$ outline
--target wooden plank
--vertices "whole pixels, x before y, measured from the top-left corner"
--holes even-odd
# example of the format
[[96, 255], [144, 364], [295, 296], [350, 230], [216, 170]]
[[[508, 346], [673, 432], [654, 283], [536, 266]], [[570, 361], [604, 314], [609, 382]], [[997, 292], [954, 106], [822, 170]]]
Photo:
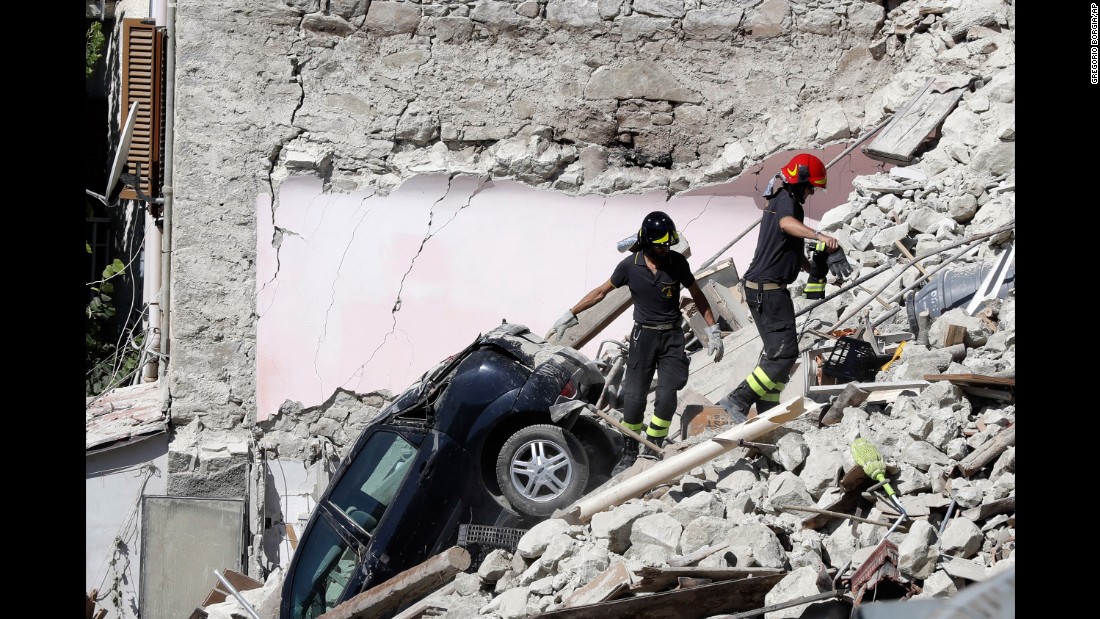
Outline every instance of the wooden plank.
[[[433, 592], [414, 604], [406, 608], [390, 619], [416, 619], [430, 612], [433, 612], [432, 616], [437, 616], [447, 610], [436, 606], [440, 598], [454, 593], [455, 589], [455, 584], [451, 582]], [[438, 609], [442, 612], [435, 613], [434, 609]]]
[[807, 396], [830, 396], [840, 394], [847, 384], [854, 384], [860, 389], [870, 392], [874, 392], [892, 390], [914, 390], [918, 391], [922, 390], [931, 384], [927, 381], [921, 380], [911, 381], [871, 382], [845, 383], [836, 385], [820, 385], [812, 386], [807, 389]]
[[981, 470], [986, 464], [996, 458], [1010, 446], [1015, 446], [1015, 426], [1013, 425], [1002, 430], [991, 439], [981, 445], [957, 464], [957, 468], [965, 477], [969, 477]]
[[[841, 513], [847, 513], [856, 509], [862, 498], [860, 493], [856, 491], [845, 491], [835, 500], [825, 506], [825, 511]], [[831, 516], [824, 514], [818, 514], [816, 515], [804, 518], [802, 524], [804, 528], [808, 528], [816, 530], [821, 528], [827, 524], [832, 520]]]
[[563, 601], [565, 609], [617, 599], [630, 590], [632, 578], [631, 574], [624, 562], [618, 561], [600, 574], [589, 583], [567, 595]]
[[933, 86], [934, 80], [930, 79], [923, 88], [909, 101], [901, 114], [896, 115], [893, 119], [862, 152], [871, 158], [906, 164], [911, 163], [917, 150], [932, 132], [936, 130], [955, 107], [965, 92], [966, 88], [953, 88], [941, 93]]
[[385, 616], [406, 605], [422, 598], [439, 587], [441, 583], [449, 582], [457, 573], [469, 568], [471, 561], [470, 554], [465, 548], [454, 546], [416, 566], [410, 568], [377, 586], [360, 593], [318, 617], [318, 619], [367, 619]]
[[[548, 343], [580, 349], [598, 335], [632, 305], [632, 301], [628, 288], [624, 286], [613, 290], [604, 297], [599, 303], [577, 315], [578, 324], [570, 328], [563, 334], [550, 339]], [[674, 245], [672, 249], [681, 253], [686, 257], [690, 257], [690, 248], [687, 238], [680, 233], [680, 242]]]
[[962, 385], [1015, 387], [1015, 378], [999, 377], [984, 375], [969, 373], [971, 374], [928, 374], [923, 376], [924, 380], [931, 381], [947, 380], [953, 383]]
[[686, 589], [644, 595], [544, 613], [536, 616], [546, 619], [606, 619], [610, 617], [629, 617], [633, 619], [701, 619], [722, 613], [749, 611], [763, 607], [765, 595], [787, 574], [780, 569], [780, 573], [720, 582]]
[[966, 335], [966, 329], [964, 326], [951, 324], [948, 325], [944, 336], [943, 345], [945, 347], [949, 347], [964, 343]]
[[867, 519], [849, 514], [830, 511], [808, 506], [782, 505], [777, 508], [781, 511], [792, 512], [805, 512], [818, 514], [828, 516], [835, 518], [847, 519], [858, 522], [887, 527], [891, 527], [893, 523], [885, 521], [879, 521]]
[[986, 398], [1006, 402], [1014, 402], [1014, 396], [1010, 391], [1006, 391], [966, 385], [961, 385], [960, 389], [967, 395]]
[[1011, 496], [993, 501], [967, 510], [962, 513], [964, 517], [972, 521], [976, 522], [984, 520], [992, 516], [1015, 511], [1015, 497]]
[[712, 282], [725, 287], [731, 287], [736, 286], [739, 281], [739, 275], [734, 262], [733, 257], [723, 261], [712, 265], [695, 273], [696, 280], [701, 288]]
[[716, 582], [722, 582], [744, 578], [764, 575], [769, 576], [786, 573], [782, 568], [754, 567], [705, 568], [691, 567], [651, 567], [647, 566], [636, 572], [640, 579], [630, 588], [633, 593], [663, 591], [675, 585], [680, 577], [706, 578]]
[[729, 287], [721, 285], [715, 281], [711, 281], [701, 288], [712, 306], [712, 310], [726, 321], [734, 331], [752, 325], [751, 315], [747, 306], [736, 287]]

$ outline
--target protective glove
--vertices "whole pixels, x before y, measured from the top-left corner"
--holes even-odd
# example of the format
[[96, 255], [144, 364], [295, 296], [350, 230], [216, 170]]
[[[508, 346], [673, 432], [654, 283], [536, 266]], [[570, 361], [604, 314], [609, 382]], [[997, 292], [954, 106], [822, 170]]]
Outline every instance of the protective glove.
[[830, 272], [839, 279], [843, 279], [852, 273], [853, 269], [847, 260], [843, 250], [838, 248], [835, 252], [828, 254], [827, 263]]
[[577, 317], [572, 311], [568, 311], [560, 317], [544, 339], [551, 340], [562, 337], [567, 330], [573, 326], [579, 324]]
[[716, 323], [706, 327], [704, 331], [707, 336], [707, 353], [719, 359], [723, 354], [724, 350], [724, 346], [719, 325]]
[[808, 281], [804, 288], [804, 295], [806, 299], [823, 299], [825, 295], [825, 283], [829, 270], [827, 262], [828, 256], [825, 242], [817, 242], [809, 245], [809, 255], [810, 265]]

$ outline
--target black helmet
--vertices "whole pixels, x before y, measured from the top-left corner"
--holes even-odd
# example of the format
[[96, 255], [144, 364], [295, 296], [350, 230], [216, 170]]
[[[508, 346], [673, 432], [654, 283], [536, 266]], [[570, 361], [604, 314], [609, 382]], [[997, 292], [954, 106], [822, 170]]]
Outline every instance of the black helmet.
[[660, 211], [653, 211], [644, 218], [638, 234], [638, 240], [643, 248], [658, 246], [671, 247], [679, 242], [679, 237], [674, 223], [668, 215]]

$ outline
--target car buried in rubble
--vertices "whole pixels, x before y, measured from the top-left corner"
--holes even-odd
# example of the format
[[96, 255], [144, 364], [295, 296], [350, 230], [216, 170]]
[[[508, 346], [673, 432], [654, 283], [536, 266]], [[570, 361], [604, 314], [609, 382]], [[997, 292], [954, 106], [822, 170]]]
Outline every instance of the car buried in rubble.
[[608, 480], [620, 454], [623, 437], [591, 412], [605, 385], [598, 365], [573, 349], [551, 345], [524, 326], [505, 322], [430, 370], [383, 409], [362, 432], [340, 463], [310, 517], [286, 571], [280, 602], [280, 619], [313, 619], [362, 592], [457, 544], [462, 530], [521, 532]]

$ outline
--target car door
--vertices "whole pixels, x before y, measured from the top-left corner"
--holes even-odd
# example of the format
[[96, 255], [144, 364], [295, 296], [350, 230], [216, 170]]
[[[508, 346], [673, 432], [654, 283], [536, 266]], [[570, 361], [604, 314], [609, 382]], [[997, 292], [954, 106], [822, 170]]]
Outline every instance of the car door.
[[284, 590], [284, 617], [291, 619], [314, 619], [361, 590], [369, 575], [381, 525], [415, 469], [424, 436], [413, 432], [399, 432], [380, 427], [369, 434], [362, 445], [338, 472], [335, 480], [316, 507], [292, 560]]
[[370, 588], [456, 544], [458, 525], [483, 514], [486, 508], [499, 510], [499, 506], [482, 492], [476, 484], [475, 464], [469, 454], [447, 435], [433, 430], [426, 436], [409, 475], [393, 500], [370, 545], [371, 573], [364, 584]]

